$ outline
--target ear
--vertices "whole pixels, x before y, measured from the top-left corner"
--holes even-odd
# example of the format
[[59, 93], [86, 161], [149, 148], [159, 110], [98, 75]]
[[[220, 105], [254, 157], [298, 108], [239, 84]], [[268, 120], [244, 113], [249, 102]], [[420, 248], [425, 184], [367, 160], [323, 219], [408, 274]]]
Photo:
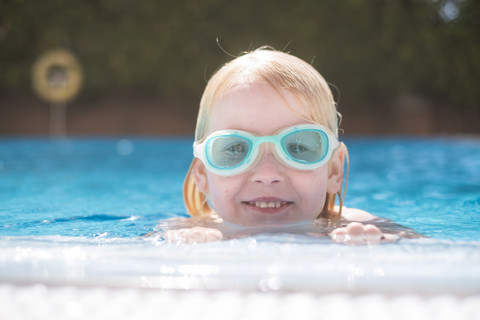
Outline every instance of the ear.
[[206, 195], [208, 194], [208, 181], [206, 169], [203, 163], [198, 159], [194, 159], [193, 168], [192, 167], [194, 181], [196, 186], [200, 192]]
[[335, 150], [330, 161], [329, 166], [329, 171], [327, 185], [327, 192], [331, 194], [335, 194], [341, 191], [343, 179], [343, 174], [345, 154], [345, 147], [343, 144]]

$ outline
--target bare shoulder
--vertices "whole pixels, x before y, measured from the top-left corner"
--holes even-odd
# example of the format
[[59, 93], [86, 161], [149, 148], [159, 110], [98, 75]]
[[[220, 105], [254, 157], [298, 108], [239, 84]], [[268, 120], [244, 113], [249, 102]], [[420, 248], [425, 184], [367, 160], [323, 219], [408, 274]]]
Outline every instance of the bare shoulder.
[[378, 217], [366, 211], [360, 209], [343, 207], [342, 210], [342, 217], [346, 219], [346, 220], [353, 221], [363, 222], [372, 220]]

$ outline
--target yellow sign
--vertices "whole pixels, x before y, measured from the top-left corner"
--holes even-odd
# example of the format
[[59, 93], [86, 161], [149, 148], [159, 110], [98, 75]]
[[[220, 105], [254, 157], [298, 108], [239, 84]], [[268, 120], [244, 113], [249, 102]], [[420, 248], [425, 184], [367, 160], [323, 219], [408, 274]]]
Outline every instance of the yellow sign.
[[53, 103], [64, 103], [74, 98], [81, 88], [83, 80], [83, 75], [81, 67], [76, 58], [73, 54], [66, 50], [60, 49], [56, 49], [48, 52], [39, 57], [35, 63], [32, 70], [33, 84], [33, 88], [38, 95], [43, 99]]

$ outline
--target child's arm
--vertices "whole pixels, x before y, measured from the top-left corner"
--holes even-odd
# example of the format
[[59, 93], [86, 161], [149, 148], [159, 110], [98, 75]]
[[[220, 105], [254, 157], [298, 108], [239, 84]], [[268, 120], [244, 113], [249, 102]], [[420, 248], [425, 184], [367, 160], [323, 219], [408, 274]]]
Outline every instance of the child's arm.
[[383, 242], [392, 242], [397, 241], [400, 237], [394, 234], [384, 233], [377, 227], [371, 224], [364, 224], [362, 223], [373, 220], [377, 217], [363, 210], [352, 208], [343, 207], [342, 217], [352, 222], [345, 227], [334, 229], [329, 235], [333, 242], [347, 244], [375, 244]]
[[[345, 227], [334, 229], [329, 235], [333, 242], [347, 244], [377, 244], [383, 242], [393, 242], [399, 239], [398, 235], [382, 233], [376, 226], [369, 224], [364, 225], [364, 224], [357, 222], [352, 222]], [[172, 230], [167, 230], [163, 232], [163, 237], [165, 241], [169, 243], [188, 244], [208, 242], [222, 240], [224, 236], [222, 232], [214, 228], [198, 227], [193, 227], [191, 228], [187, 228]]]
[[187, 243], [187, 244], [207, 242], [222, 240], [223, 236], [222, 232], [218, 230], [213, 228], [200, 227], [195, 227], [187, 228], [172, 230], [167, 230], [163, 232], [163, 237], [166, 242], [171, 243], [175, 243], [182, 244]]
[[[343, 207], [342, 217], [352, 222], [345, 227], [341, 227], [333, 230], [329, 235], [333, 242], [347, 244], [375, 244], [385, 242], [392, 242], [397, 241], [400, 237], [394, 234], [384, 233], [377, 227], [371, 224], [364, 224], [377, 218], [377, 217], [365, 211], [358, 209]], [[178, 244], [185, 243], [189, 244], [216, 241], [224, 239], [224, 234], [219, 230], [211, 226], [212, 217], [204, 217], [203, 226], [186, 227], [181, 225], [185, 223], [183, 217], [179, 222], [177, 218], [166, 221], [175, 221], [178, 225], [176, 228], [168, 229], [161, 233], [165, 241], [169, 243], [176, 243]]]

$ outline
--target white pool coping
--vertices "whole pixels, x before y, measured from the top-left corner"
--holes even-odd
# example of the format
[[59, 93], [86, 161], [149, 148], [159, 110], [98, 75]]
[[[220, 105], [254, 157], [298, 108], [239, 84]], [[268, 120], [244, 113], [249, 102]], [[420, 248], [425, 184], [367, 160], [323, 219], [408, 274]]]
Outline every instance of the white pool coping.
[[480, 243], [441, 241], [432, 239], [406, 240], [396, 244], [375, 246], [346, 246], [320, 242], [315, 244], [304, 238], [265, 239], [261, 237], [239, 239], [215, 243], [194, 245], [173, 245], [137, 239], [98, 239], [54, 237], [0, 237], [0, 319], [149, 319], [156, 317], [163, 319], [342, 319], [480, 319]]

